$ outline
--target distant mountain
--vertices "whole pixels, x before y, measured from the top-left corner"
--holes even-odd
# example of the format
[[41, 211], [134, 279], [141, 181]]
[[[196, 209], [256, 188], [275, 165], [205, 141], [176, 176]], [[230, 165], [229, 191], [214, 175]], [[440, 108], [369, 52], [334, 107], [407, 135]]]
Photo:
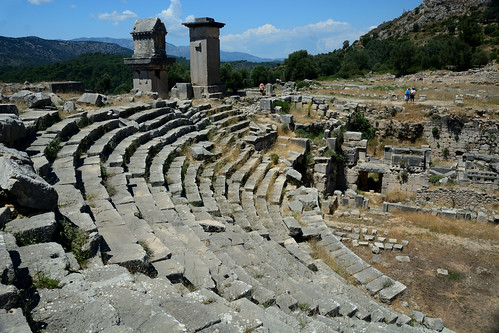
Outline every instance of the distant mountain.
[[43, 65], [62, 61], [74, 58], [81, 54], [98, 52], [106, 54], [131, 55], [134, 53], [129, 49], [112, 43], [107, 43], [92, 41], [74, 41], [48, 40], [32, 36], [19, 38], [13, 38], [0, 36], [0, 66]]
[[[220, 60], [223, 62], [239, 61], [258, 62], [265, 62], [276, 61], [276, 59], [261, 58], [247, 53], [239, 52], [229, 52], [221, 50], [220, 55]], [[110, 43], [114, 43], [123, 47], [128, 48], [133, 50], [133, 42], [132, 38], [125, 39], [127, 38], [118, 39], [120, 38], [97, 37], [93, 37], [89, 38], [81, 38], [71, 40], [73, 41], [93, 41]], [[168, 56], [175, 57], [183, 57], [189, 60], [190, 54], [189, 46], [176, 46], [167, 42], [166, 45], [166, 52]]]

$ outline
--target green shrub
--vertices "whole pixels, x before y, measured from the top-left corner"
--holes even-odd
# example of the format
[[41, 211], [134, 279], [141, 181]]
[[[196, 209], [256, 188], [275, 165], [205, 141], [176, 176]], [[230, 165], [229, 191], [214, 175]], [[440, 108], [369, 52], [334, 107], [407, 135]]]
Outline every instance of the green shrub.
[[290, 112], [291, 105], [290, 104], [290, 103], [282, 101], [275, 101], [274, 104], [274, 106], [280, 106], [282, 108], [281, 113], [286, 114]]
[[53, 279], [48, 276], [44, 273], [44, 272], [41, 271], [37, 272], [33, 278], [33, 282], [34, 286], [38, 289], [54, 289], [59, 288], [59, 285], [60, 281], [55, 279]]
[[440, 175], [432, 175], [431, 177], [430, 175], [429, 181], [434, 185], [438, 183], [443, 177], [444, 179], [444, 176]]
[[297, 88], [300, 89], [307, 87], [310, 87], [310, 83], [304, 81], [301, 81], [297, 82]]
[[432, 134], [435, 139], [439, 139], [440, 137], [440, 131], [438, 127], [433, 127], [432, 130]]
[[44, 154], [48, 161], [52, 162], [56, 159], [58, 151], [60, 150], [60, 142], [59, 138], [55, 138], [47, 145], [44, 151]]
[[444, 159], [448, 159], [450, 153], [448, 147], [444, 147], [442, 151], [442, 152]]
[[275, 153], [272, 153], [270, 156], [270, 158], [273, 164], [276, 165], [278, 163], [279, 159], [279, 155]]
[[375, 134], [375, 130], [371, 125], [369, 121], [364, 115], [363, 113], [359, 112], [354, 112], [351, 116], [349, 123], [350, 129], [354, 131], [361, 132], [363, 137], [361, 138], [370, 140], [370, 139], [374, 138]]
[[287, 134], [289, 132], [289, 128], [288, 124], [284, 123], [281, 126], [281, 128], [284, 134]]
[[72, 252], [81, 267], [84, 268], [87, 266], [91, 254], [89, 249], [85, 250], [83, 249], [84, 245], [88, 242], [88, 234], [83, 230], [75, 226], [68, 221], [64, 220], [59, 221], [61, 229], [59, 233], [61, 240], [61, 244], [66, 251]]
[[408, 180], [408, 172], [404, 170], [404, 172], [403, 170], [400, 174], [400, 178], [402, 183], [406, 183]]

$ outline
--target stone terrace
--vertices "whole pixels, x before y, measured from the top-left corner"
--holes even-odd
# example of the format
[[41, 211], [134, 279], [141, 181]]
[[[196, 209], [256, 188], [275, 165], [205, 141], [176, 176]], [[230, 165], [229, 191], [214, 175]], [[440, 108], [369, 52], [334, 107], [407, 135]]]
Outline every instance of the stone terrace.
[[[0, 331], [28, 331], [32, 330], [57, 331], [149, 332], [165, 330], [176, 332], [425, 332], [428, 327], [449, 332], [437, 319], [424, 316], [416, 320], [391, 309], [388, 304], [406, 291], [406, 287], [372, 267], [342, 244], [342, 234], [324, 224], [317, 190], [289, 182], [290, 169], [307, 153], [308, 146], [275, 165], [262, 146], [272, 144], [277, 136], [275, 129], [254, 124], [246, 109], [230, 105], [214, 107], [208, 104], [194, 106], [189, 102], [157, 101], [153, 104], [137, 103], [75, 114], [37, 132], [36, 137], [26, 149], [34, 163], [35, 170], [53, 184], [59, 199], [56, 213], [35, 215], [25, 220], [9, 218], [5, 207], [0, 211], [5, 231], [0, 232], [0, 253], [2, 269]], [[87, 236], [83, 245], [76, 249], [63, 242], [60, 230], [63, 224], [69, 224], [71, 230], [83, 230]], [[37, 300], [27, 305], [23, 316], [20, 299], [27, 296], [23, 288], [38, 292]], [[347, 277], [326, 264], [325, 257], [316, 256], [318, 249], [329, 258], [334, 258]], [[55, 141], [60, 148], [55, 159], [47, 159], [43, 152]], [[42, 278], [56, 282], [56, 288], [49, 288], [39, 283]], [[266, 142], [252, 145], [254, 138], [265, 138]], [[81, 261], [81, 252], [90, 259]]]

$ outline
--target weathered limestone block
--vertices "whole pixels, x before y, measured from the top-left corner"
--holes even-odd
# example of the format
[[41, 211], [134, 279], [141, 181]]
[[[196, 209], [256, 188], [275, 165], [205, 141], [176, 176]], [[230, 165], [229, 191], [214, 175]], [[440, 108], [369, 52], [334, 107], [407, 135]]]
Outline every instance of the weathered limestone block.
[[16, 308], [17, 309], [12, 309], [8, 311], [0, 309], [0, 331], [8, 333], [28, 333], [32, 332], [23, 314], [22, 309]]
[[19, 112], [17, 106], [13, 104], [0, 104], [0, 114], [12, 114], [19, 115]]
[[24, 100], [26, 104], [29, 108], [42, 108], [46, 106], [50, 106], [52, 103], [52, 101], [49, 95], [39, 92], [37, 93], [33, 93], [28, 95], [24, 97]]
[[77, 100], [77, 104], [78, 103], [93, 105], [98, 106], [98, 107], [103, 106], [108, 103], [107, 102], [107, 96], [101, 94], [93, 93], [85, 93]]
[[19, 269], [27, 268], [31, 277], [36, 279], [38, 274], [40, 274], [55, 280], [60, 280], [69, 273], [65, 268], [69, 266], [69, 262], [64, 250], [60, 244], [51, 242], [52, 243], [43, 243], [20, 247], [18, 249], [21, 261]]
[[54, 212], [48, 212], [48, 213], [36, 215], [34, 216], [22, 219], [16, 219], [6, 224], [5, 230], [13, 234], [18, 238], [29, 239], [33, 239], [37, 242], [43, 243], [51, 241], [56, 231], [57, 223]]
[[214, 220], [202, 220], [198, 222], [205, 232], [224, 232], [225, 230], [225, 225], [222, 223], [218, 221]]
[[24, 140], [27, 132], [24, 122], [20, 119], [18, 115], [12, 113], [10, 114], [4, 114], [0, 112], [0, 143], [4, 143], [9, 146], [13, 146], [20, 141]]
[[20, 205], [25, 207], [46, 210], [52, 210], [57, 207], [58, 195], [53, 187], [35, 173], [31, 161], [26, 153], [7, 148], [0, 143], [0, 170], [3, 170], [0, 174], [0, 189], [4, 190], [9, 195]]
[[[0, 309], [10, 310], [12, 308], [18, 304], [19, 296], [19, 291], [14, 285], [10, 285], [0, 284]], [[1, 332], [1, 328], [0, 326], [0, 330]]]

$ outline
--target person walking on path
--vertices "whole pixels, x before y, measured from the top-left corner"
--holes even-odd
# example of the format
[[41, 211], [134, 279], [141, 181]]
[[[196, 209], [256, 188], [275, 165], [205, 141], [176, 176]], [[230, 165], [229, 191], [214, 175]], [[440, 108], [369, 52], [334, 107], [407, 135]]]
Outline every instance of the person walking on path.
[[406, 88], [408, 89], [405, 91], [404, 97], [405, 103], [408, 103], [409, 102], [410, 92], [410, 88]]

